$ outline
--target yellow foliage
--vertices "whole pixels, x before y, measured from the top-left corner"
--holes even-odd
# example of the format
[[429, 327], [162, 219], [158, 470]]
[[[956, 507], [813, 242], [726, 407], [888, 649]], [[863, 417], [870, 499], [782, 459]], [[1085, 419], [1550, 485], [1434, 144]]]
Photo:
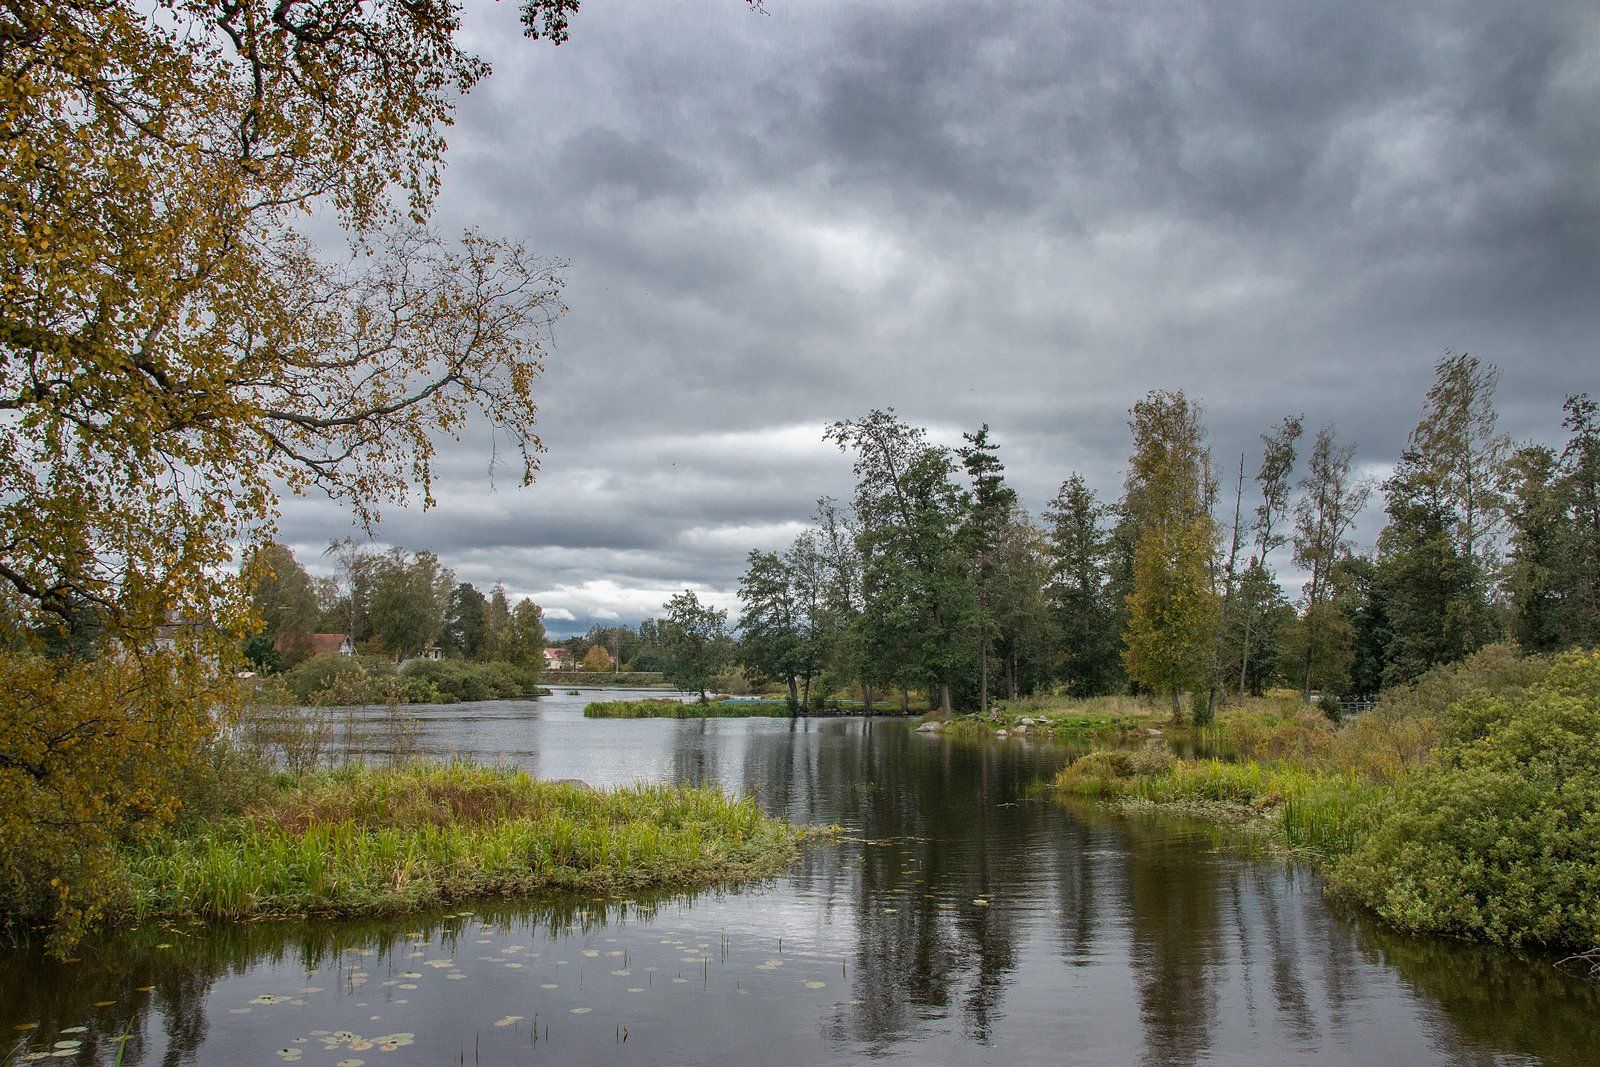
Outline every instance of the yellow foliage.
[[118, 887], [108, 882], [110, 848], [157, 829], [178, 815], [178, 783], [205, 755], [228, 695], [212, 677], [203, 657], [176, 651], [149, 654], [112, 653], [91, 662], [49, 658], [33, 652], [0, 651], [0, 842], [0, 913], [15, 920], [55, 922], [59, 938], [67, 940], [96, 919]]

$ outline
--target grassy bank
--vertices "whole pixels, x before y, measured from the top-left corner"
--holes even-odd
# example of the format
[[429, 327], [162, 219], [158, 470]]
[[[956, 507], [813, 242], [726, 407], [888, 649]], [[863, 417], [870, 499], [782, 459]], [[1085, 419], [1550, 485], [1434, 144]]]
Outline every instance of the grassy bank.
[[1177, 760], [1160, 748], [1134, 752], [1096, 751], [1073, 762], [1056, 777], [1055, 787], [1065, 794], [1117, 800], [1130, 808], [1157, 809], [1244, 826], [1260, 832], [1285, 851], [1321, 858], [1345, 854], [1371, 829], [1383, 788], [1350, 773], [1307, 766], [1209, 760]]
[[[859, 701], [844, 701], [809, 710], [793, 710], [785, 699], [741, 700], [717, 699], [702, 703], [659, 698], [628, 701], [602, 701], [589, 703], [584, 710], [584, 716], [592, 718], [718, 718], [811, 716], [824, 717], [862, 714], [863, 707]], [[875, 706], [874, 714], [898, 714], [898, 707], [880, 703]]]
[[923, 721], [938, 723], [940, 735], [957, 740], [982, 740], [998, 736], [1022, 736], [1080, 742], [1099, 740], [1122, 740], [1165, 727], [1166, 706], [1153, 701], [1127, 696], [1080, 698], [1043, 696], [995, 703], [988, 719], [975, 715], [962, 715], [947, 719], [932, 713], [924, 716]]
[[1341, 727], [1314, 712], [1273, 715], [1258, 709], [1223, 714], [1202, 736], [1231, 759], [1180, 760], [1161, 748], [1090, 752], [1064, 767], [1053, 783], [1062, 794], [1103, 798], [1133, 810], [1163, 810], [1245, 826], [1283, 850], [1312, 858], [1325, 870], [1332, 893], [1365, 907], [1399, 929], [1530, 947], [1584, 951], [1600, 945], [1600, 743], [1600, 655], [1591, 652], [1527, 660], [1493, 647], [1463, 663], [1434, 672], [1416, 685], [1384, 694], [1376, 709]]
[[765, 818], [751, 799], [732, 799], [710, 789], [646, 786], [598, 792], [579, 785], [542, 783], [520, 771], [456, 764], [382, 769], [354, 766], [286, 778], [242, 815], [161, 838], [122, 856], [123, 913], [137, 921], [168, 916], [231, 919], [262, 916], [382, 914], [477, 898], [512, 895], [550, 889], [597, 891], [691, 888], [777, 875], [797, 852], [799, 836], [788, 824]]
[[583, 716], [591, 718], [667, 718], [686, 719], [693, 718], [788, 717], [791, 713], [786, 703], [761, 701], [732, 701], [684, 702], [668, 699], [648, 699], [629, 701], [606, 701], [589, 703], [584, 709]]

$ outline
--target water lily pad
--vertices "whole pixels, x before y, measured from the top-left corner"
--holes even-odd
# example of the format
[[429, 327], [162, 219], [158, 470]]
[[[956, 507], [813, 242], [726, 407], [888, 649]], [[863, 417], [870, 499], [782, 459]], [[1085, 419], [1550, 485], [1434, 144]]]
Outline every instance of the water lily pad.
[[496, 1021], [493, 1025], [497, 1027], [504, 1027], [512, 1025], [522, 1020], [525, 1017], [518, 1015], [508, 1015]]
[[569, 1013], [574, 1014], [585, 1014], [589, 1013], [593, 1010], [588, 1007], [578, 1007], [569, 1009]]
[[806, 981], [804, 984], [807, 989], [812, 989], [812, 990], [824, 988], [827, 984], [825, 982], [812, 980], [814, 981]]

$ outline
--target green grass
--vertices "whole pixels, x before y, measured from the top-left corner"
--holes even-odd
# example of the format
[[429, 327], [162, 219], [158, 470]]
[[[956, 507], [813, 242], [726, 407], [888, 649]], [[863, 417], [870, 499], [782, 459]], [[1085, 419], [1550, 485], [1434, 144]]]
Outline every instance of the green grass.
[[[585, 707], [583, 716], [591, 718], [707, 718], [788, 717], [795, 714], [825, 716], [862, 713], [861, 701], [832, 701], [826, 709], [792, 710], [785, 699], [740, 700], [716, 699], [703, 703], [657, 698], [640, 700], [592, 702]], [[874, 704], [875, 714], [898, 714], [898, 706], [880, 700]]]
[[245, 815], [202, 827], [181, 837], [165, 837], [123, 857], [127, 913], [135, 920], [182, 916], [224, 920], [261, 916], [386, 914], [472, 899], [554, 890], [684, 889], [774, 876], [796, 855], [800, 835], [786, 823], [764, 817], [751, 799], [734, 799], [706, 788], [643, 786], [606, 791], [536, 781], [524, 772], [458, 763], [393, 769], [346, 768], [308, 773], [289, 780]]
[[753, 701], [710, 701], [706, 703], [691, 702], [687, 703], [669, 699], [592, 702], [585, 707], [583, 715], [590, 718], [679, 718], [787, 717], [792, 713], [785, 702]]
[[1062, 793], [1113, 799], [1132, 807], [1155, 808], [1232, 823], [1256, 823], [1284, 850], [1312, 856], [1329, 857], [1346, 853], [1370, 830], [1384, 789], [1352, 773], [1287, 764], [1174, 759], [1161, 751], [1123, 753], [1093, 752], [1077, 759], [1058, 774], [1054, 784]]

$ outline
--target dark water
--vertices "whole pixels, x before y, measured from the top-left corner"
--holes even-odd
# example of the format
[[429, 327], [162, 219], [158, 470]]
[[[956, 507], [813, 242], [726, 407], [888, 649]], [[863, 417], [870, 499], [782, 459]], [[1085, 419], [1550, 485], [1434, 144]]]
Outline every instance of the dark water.
[[[1018, 740], [971, 748], [917, 735], [901, 720], [582, 720], [583, 698], [559, 695], [536, 704], [507, 702], [430, 710], [420, 748], [519, 764], [543, 776], [606, 783], [703, 780], [754, 793], [766, 809], [801, 822], [841, 824], [849, 838], [812, 850], [776, 884], [691, 898], [554, 900], [381, 922], [241, 925], [203, 932], [187, 928], [135, 930], [85, 948], [78, 962], [54, 965], [27, 951], [0, 956], [0, 1034], [12, 1060], [58, 1052], [62, 1062], [136, 1063], [275, 1064], [619, 1063], [798, 1064], [889, 1058], [913, 1064], [1593, 1064], [1600, 1061], [1600, 988], [1508, 954], [1398, 937], [1330, 909], [1305, 870], [1220, 849], [1204, 827], [1115, 817], [1092, 806], [1069, 808], [1028, 798], [1029, 787], [1061, 764], [1059, 750]], [[382, 748], [381, 712], [358, 722], [357, 749]]]

